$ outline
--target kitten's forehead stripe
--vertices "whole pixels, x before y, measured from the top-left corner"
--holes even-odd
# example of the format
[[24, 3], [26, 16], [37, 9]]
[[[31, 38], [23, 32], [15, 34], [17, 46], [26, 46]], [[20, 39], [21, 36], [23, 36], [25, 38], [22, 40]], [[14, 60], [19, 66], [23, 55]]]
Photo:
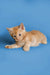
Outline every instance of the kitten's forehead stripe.
[[18, 25], [17, 27], [13, 27], [13, 30], [18, 30]]

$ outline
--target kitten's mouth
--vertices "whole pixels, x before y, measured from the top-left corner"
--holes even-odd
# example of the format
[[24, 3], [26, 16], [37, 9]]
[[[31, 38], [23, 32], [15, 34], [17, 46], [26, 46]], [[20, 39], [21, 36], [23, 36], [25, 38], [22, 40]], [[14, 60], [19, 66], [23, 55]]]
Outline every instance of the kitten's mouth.
[[19, 39], [17, 38], [12, 38], [16, 41], [19, 41]]
[[20, 40], [18, 39], [17, 39], [18, 41]]
[[19, 41], [19, 39], [14, 39], [15, 41]]
[[15, 41], [19, 41], [19, 39], [15, 39]]

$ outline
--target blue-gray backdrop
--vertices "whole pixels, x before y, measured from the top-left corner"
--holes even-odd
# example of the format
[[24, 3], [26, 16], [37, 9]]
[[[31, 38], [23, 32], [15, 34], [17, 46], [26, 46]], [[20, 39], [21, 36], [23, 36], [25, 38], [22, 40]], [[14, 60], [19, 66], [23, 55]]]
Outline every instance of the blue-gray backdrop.
[[[0, 75], [50, 75], [50, 0], [0, 0]], [[41, 45], [37, 47], [31, 47], [29, 52], [25, 52], [21, 49], [23, 48], [15, 49], [5, 49], [4, 47], [5, 45], [14, 43], [14, 41], [10, 36], [7, 30], [5, 29], [8, 27], [13, 27], [18, 25], [22, 22], [23, 22], [25, 26], [27, 31], [35, 30], [39, 30], [40, 31], [46, 35], [48, 40], [48, 44], [46, 45]]]

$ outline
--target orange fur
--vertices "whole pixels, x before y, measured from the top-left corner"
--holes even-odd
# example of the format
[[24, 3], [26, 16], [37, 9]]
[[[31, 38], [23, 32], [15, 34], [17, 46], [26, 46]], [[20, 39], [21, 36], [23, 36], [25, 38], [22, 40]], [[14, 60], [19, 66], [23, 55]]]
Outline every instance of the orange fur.
[[39, 31], [33, 30], [29, 32], [26, 32], [25, 28], [22, 22], [20, 25], [12, 28], [7, 28], [7, 29], [12, 37], [13, 37], [14, 40], [15, 38], [16, 43], [12, 45], [6, 45], [5, 48], [16, 48], [23, 47], [24, 51], [29, 51], [30, 47], [33, 46], [39, 46], [40, 43], [45, 44], [47, 44], [47, 39], [44, 34]]

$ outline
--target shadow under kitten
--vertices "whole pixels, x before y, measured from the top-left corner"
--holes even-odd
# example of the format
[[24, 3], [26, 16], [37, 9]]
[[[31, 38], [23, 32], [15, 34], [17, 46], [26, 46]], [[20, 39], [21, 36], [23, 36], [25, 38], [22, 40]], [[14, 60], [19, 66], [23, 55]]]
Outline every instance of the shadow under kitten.
[[14, 43], [14, 41], [11, 36], [7, 33], [2, 33], [4, 34], [0, 35], [0, 44], [10, 44]]

